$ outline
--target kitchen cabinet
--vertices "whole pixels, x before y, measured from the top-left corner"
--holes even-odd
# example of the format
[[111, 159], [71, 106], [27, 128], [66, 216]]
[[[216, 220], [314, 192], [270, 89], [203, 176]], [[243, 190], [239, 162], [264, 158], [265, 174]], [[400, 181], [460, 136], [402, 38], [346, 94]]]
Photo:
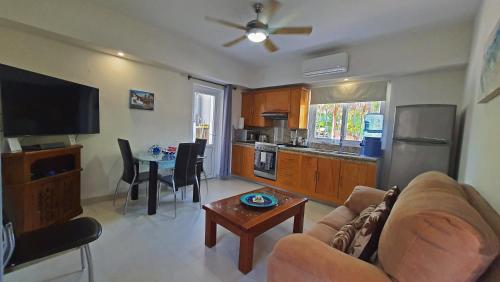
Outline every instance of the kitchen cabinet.
[[266, 98], [265, 107], [265, 112], [290, 112], [290, 88], [280, 88], [264, 91], [263, 94]]
[[277, 180], [275, 181], [254, 176], [253, 167], [255, 151], [254, 147], [234, 144], [232, 151], [232, 174], [266, 185], [273, 186], [293, 192], [299, 193], [315, 199], [333, 203], [339, 205], [345, 202], [353, 190], [355, 186], [361, 185], [375, 188], [376, 180], [377, 166], [375, 162], [353, 160], [309, 154], [300, 152], [278, 151], [277, 176]]
[[288, 127], [291, 129], [307, 129], [308, 125], [308, 118], [310, 102], [310, 90], [302, 87], [292, 88], [290, 95], [290, 111], [288, 117]]
[[301, 192], [307, 195], [315, 196], [321, 199], [331, 201], [337, 202], [339, 184], [339, 179], [341, 160], [325, 158], [303, 155], [301, 162]]
[[301, 175], [300, 190], [303, 194], [310, 195], [314, 193], [316, 188], [317, 178], [317, 158], [315, 157], [303, 155], [301, 158]]
[[249, 126], [253, 126], [253, 121], [254, 101], [254, 97], [252, 94], [248, 93], [243, 93], [242, 96], [242, 102], [241, 115], [244, 119], [244, 126], [247, 127]]
[[250, 178], [250, 179], [254, 178], [254, 160], [255, 150], [253, 147], [249, 147], [245, 146], [246, 147], [242, 147], [242, 157], [241, 176], [243, 177]]
[[315, 194], [322, 198], [336, 202], [338, 202], [339, 188], [339, 178], [341, 170], [341, 160], [337, 159], [317, 158], [317, 180], [315, 190]]
[[287, 190], [301, 192], [299, 191], [301, 176], [301, 156], [297, 154], [291, 153], [281, 152], [278, 154], [277, 177], [277, 186]]
[[307, 129], [308, 115], [310, 100], [310, 90], [303, 87], [284, 87], [269, 89], [253, 90], [242, 94], [242, 103], [241, 116], [245, 118], [245, 127], [268, 127], [272, 126], [272, 121], [262, 117], [262, 113], [267, 112], [284, 112], [288, 113], [288, 127], [291, 129]]
[[233, 144], [232, 148], [231, 171], [233, 175], [241, 176], [250, 179], [254, 178], [253, 166], [255, 149], [253, 147], [234, 145]]
[[371, 187], [375, 187], [376, 183], [376, 175], [377, 171], [375, 163], [368, 163], [358, 162], [347, 160], [343, 160], [341, 167], [340, 179], [339, 188], [339, 195], [338, 200], [343, 203], [349, 196], [353, 190], [355, 186], [361, 185]]
[[243, 151], [243, 147], [235, 145], [232, 146], [231, 166], [231, 174], [241, 176], [242, 170], [242, 161]]

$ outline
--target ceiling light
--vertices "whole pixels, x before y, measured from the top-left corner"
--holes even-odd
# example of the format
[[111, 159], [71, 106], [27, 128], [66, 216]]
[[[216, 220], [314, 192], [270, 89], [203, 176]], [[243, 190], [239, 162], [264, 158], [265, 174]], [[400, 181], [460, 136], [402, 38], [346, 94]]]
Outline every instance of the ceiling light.
[[263, 41], [267, 39], [268, 35], [268, 34], [267, 30], [260, 28], [251, 28], [246, 34], [247, 38], [251, 41], [257, 43], [263, 42]]
[[344, 81], [349, 81], [349, 79], [347, 78], [345, 78]]
[[123, 52], [119, 51], [118, 53], [117, 51], [117, 55], [121, 57], [123, 57], [125, 54]]

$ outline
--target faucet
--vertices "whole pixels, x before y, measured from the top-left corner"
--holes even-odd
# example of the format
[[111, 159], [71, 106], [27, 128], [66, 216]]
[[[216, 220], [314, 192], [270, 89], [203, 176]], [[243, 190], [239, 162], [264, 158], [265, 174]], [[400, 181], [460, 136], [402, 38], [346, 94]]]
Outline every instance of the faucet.
[[342, 135], [341, 134], [339, 144], [339, 148], [338, 152], [342, 153], [343, 152], [343, 148], [344, 136]]

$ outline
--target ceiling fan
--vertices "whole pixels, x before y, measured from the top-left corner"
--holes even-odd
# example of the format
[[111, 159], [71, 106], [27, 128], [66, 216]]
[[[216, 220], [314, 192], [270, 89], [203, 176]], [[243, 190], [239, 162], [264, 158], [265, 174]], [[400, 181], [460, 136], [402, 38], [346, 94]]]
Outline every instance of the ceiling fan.
[[276, 51], [279, 49], [269, 37], [272, 35], [307, 35], [311, 34], [313, 27], [311, 26], [295, 27], [269, 27], [268, 23], [270, 20], [276, 13], [281, 6], [279, 2], [275, 0], [271, 0], [268, 6], [266, 6], [262, 3], [255, 3], [253, 7], [257, 15], [256, 19], [249, 22], [245, 26], [223, 20], [210, 17], [205, 17], [206, 20], [245, 31], [246, 34], [236, 39], [223, 44], [224, 47], [231, 47], [247, 39], [255, 43], [259, 43], [263, 42], [265, 48], [271, 53]]

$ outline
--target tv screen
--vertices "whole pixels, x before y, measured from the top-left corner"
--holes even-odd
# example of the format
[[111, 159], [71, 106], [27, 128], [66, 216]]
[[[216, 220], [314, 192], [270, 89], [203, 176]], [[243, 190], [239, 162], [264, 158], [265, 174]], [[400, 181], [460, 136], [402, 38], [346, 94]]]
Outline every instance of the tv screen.
[[0, 96], [1, 94], [4, 136], [9, 137], [34, 135], [94, 134], [99, 132], [99, 89], [19, 69], [4, 65], [0, 65]]

